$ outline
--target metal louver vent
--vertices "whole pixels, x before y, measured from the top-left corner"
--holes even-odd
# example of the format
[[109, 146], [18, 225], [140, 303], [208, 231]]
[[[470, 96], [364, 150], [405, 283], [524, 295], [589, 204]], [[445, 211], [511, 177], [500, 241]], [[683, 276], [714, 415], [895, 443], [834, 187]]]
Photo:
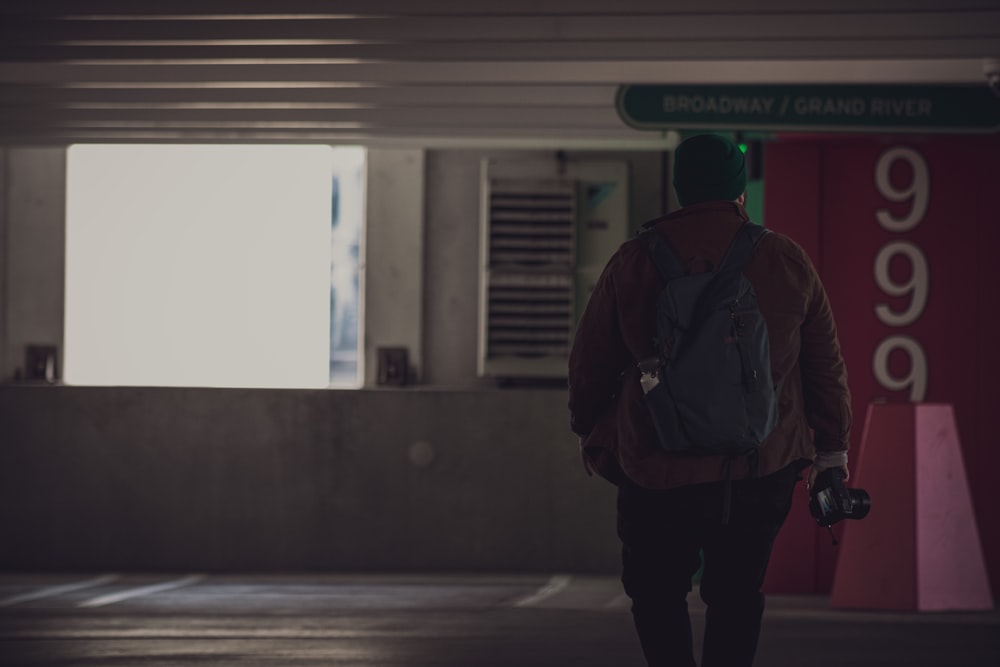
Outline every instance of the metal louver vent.
[[479, 320], [477, 369], [479, 376], [504, 380], [525, 379], [558, 380], [566, 378], [568, 358], [576, 323], [608, 259], [628, 236], [628, 166], [625, 162], [577, 160], [509, 160], [484, 158], [481, 163]]
[[506, 264], [561, 264], [571, 266], [573, 259], [575, 216], [575, 190], [569, 185], [555, 185], [545, 189], [538, 188], [528, 191], [512, 189], [510, 184], [490, 192], [490, 265], [494, 267]]
[[495, 371], [489, 374], [515, 376], [547, 376], [563, 372], [574, 325], [574, 284], [575, 238], [577, 223], [577, 193], [574, 181], [488, 178], [484, 226], [486, 241], [484, 252], [486, 279], [484, 294], [484, 362]]
[[569, 339], [573, 324], [573, 281], [568, 274], [504, 274], [493, 274], [489, 289], [488, 342], [490, 355], [544, 356], [549, 355], [568, 355]]

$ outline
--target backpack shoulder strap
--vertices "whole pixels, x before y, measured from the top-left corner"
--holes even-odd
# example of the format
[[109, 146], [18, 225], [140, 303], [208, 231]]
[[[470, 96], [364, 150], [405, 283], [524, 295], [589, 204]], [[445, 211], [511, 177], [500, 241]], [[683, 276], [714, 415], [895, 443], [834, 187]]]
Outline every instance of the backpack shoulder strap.
[[746, 221], [735, 236], [720, 265], [719, 272], [734, 273], [741, 272], [752, 257], [759, 243], [770, 231], [762, 226]]
[[700, 297], [691, 320], [691, 331], [696, 330], [710, 313], [712, 306], [736, 284], [742, 271], [753, 255], [761, 239], [770, 232], [765, 228], [747, 220], [736, 234], [718, 269]]
[[637, 237], [656, 267], [664, 282], [668, 282], [687, 273], [669, 242], [652, 227], [645, 227], [637, 233]]

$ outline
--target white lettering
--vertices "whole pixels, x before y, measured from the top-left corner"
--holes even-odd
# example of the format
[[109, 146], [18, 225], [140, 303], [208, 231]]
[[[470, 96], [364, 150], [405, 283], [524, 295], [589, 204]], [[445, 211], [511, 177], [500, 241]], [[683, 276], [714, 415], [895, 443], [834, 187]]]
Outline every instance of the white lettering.
[[[928, 364], [926, 354], [918, 341], [910, 336], [897, 335], [888, 337], [879, 344], [874, 352], [872, 361], [873, 371], [876, 378], [881, 386], [891, 391], [908, 391], [911, 403], [923, 401], [926, 396], [928, 381]], [[909, 357], [909, 370], [904, 376], [898, 377], [891, 375], [889, 367], [889, 358], [891, 353], [898, 348]]]
[[924, 98], [907, 98], [903, 99], [891, 98], [872, 98], [871, 103], [871, 110], [873, 115], [897, 117], [918, 118], [932, 116], [932, 105], [931, 100]]
[[[795, 99], [793, 103], [793, 109], [796, 114], [801, 115], [828, 116], [864, 116], [867, 109], [867, 102], [861, 98], [816, 97], [801, 97]], [[773, 102], [773, 98], [768, 98], [768, 110]]]
[[[760, 115], [771, 114], [774, 110], [776, 98], [770, 97], [729, 96], [675, 95], [664, 95], [662, 99], [662, 111], [667, 114], [682, 113], [697, 113], [735, 115]], [[805, 106], [825, 103], [822, 98], [797, 98], [795, 102], [796, 106], [796, 113], [803, 114], [809, 112]]]
[[[922, 221], [928, 209], [930, 184], [928, 166], [921, 154], [911, 148], [897, 147], [884, 152], [876, 162], [876, 187], [879, 193], [889, 201], [898, 203], [909, 202], [910, 210], [899, 218], [888, 208], [877, 208], [876, 216], [881, 226], [889, 232], [904, 232], [912, 230]], [[912, 175], [908, 186], [900, 188], [893, 184], [889, 175], [893, 165], [896, 161], [901, 161], [908, 165]]]
[[[884, 245], [876, 256], [874, 267], [875, 282], [885, 295], [891, 297], [909, 297], [909, 304], [901, 311], [894, 311], [888, 302], [875, 303], [874, 310], [877, 318], [884, 324], [894, 327], [905, 327], [917, 322], [926, 308], [929, 294], [929, 267], [926, 257], [919, 246], [908, 240], [893, 240]], [[910, 148], [896, 147], [884, 152], [876, 162], [875, 179], [878, 192], [890, 202], [912, 201], [911, 209], [905, 216], [897, 219], [885, 208], [876, 209], [876, 218], [882, 227], [891, 232], [909, 232], [921, 223], [927, 210], [929, 183], [929, 174], [925, 160], [918, 152]], [[908, 391], [910, 402], [923, 401], [926, 397], [929, 373], [927, 356], [919, 341], [909, 335], [893, 335], [886, 338], [875, 348], [872, 358], [872, 367], [875, 378], [882, 387], [890, 391]], [[872, 99], [872, 114], [889, 115], [904, 113], [918, 113], [926, 100]], [[891, 182], [889, 173], [893, 164], [899, 160], [908, 163], [912, 173], [912, 181], [909, 186], [900, 189]], [[905, 258], [910, 264], [909, 278], [900, 281], [893, 277], [890, 266], [896, 256]], [[905, 374], [895, 374], [890, 368], [890, 357], [894, 354], [908, 356], [909, 368]]]
[[[895, 312], [888, 303], [876, 303], [875, 310], [877, 318], [886, 325], [900, 327], [912, 324], [923, 314], [928, 300], [929, 275], [927, 259], [921, 249], [911, 241], [893, 241], [888, 243], [880, 250], [875, 259], [874, 272], [876, 283], [885, 294], [895, 297], [910, 296], [910, 303], [902, 312]], [[890, 273], [890, 263], [897, 256], [906, 258], [910, 265], [910, 276], [906, 281], [896, 281]]]

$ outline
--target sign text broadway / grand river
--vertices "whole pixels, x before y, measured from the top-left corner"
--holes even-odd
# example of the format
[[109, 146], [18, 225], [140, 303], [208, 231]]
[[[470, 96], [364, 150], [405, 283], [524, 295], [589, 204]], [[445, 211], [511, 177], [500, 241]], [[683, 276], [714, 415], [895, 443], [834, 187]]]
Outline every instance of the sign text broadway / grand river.
[[933, 101], [928, 98], [856, 97], [787, 96], [777, 97], [714, 95], [664, 95], [662, 108], [665, 113], [729, 114], [769, 116], [776, 114], [783, 117], [790, 114], [798, 116], [827, 117], [845, 116], [860, 117], [931, 118], [933, 114]]
[[984, 85], [907, 85], [869, 84], [681, 85], [642, 84], [620, 86], [616, 103], [619, 115], [625, 123], [637, 129], [712, 128], [795, 130], [849, 130], [961, 132], [995, 132], [1000, 125], [1000, 97], [996, 96]]

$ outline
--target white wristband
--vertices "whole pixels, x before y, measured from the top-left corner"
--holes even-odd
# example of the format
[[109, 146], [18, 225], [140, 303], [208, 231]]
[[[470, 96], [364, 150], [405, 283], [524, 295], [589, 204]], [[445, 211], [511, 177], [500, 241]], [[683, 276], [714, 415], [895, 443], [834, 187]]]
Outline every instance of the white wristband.
[[817, 452], [813, 465], [817, 468], [822, 470], [840, 467], [846, 467], [848, 462], [848, 455], [846, 450], [831, 452]]

